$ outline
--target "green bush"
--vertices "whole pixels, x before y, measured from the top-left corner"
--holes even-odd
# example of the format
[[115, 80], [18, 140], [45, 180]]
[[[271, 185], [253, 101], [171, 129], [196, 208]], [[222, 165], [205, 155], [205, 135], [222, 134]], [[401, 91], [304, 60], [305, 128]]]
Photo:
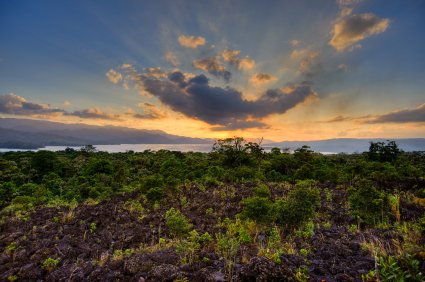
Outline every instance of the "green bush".
[[163, 188], [157, 187], [153, 187], [155, 188], [152, 188], [147, 192], [146, 197], [147, 200], [152, 203], [157, 202], [159, 202], [164, 196], [164, 192]]
[[369, 225], [375, 224], [379, 222], [388, 215], [389, 211], [389, 198], [388, 194], [383, 191], [377, 191], [373, 185], [373, 182], [368, 180], [359, 180], [358, 183], [358, 190], [352, 187], [348, 188], [347, 191], [350, 194], [349, 199], [349, 203], [351, 210], [352, 215], [359, 218]]
[[158, 174], [155, 174], [148, 176], [141, 179], [140, 182], [140, 191], [144, 194], [145, 194], [151, 189], [155, 187], [163, 187], [164, 185], [164, 183], [162, 177]]
[[272, 220], [271, 216], [272, 204], [268, 198], [258, 197], [251, 198], [243, 199], [244, 206], [242, 212], [240, 215], [242, 219], [250, 219], [260, 223], [266, 223]]
[[257, 187], [255, 187], [251, 188], [251, 190], [254, 195], [254, 196], [262, 198], [269, 198], [271, 194], [269, 187], [263, 184], [261, 184]]
[[417, 190], [415, 193], [416, 197], [421, 198], [423, 198], [421, 199], [425, 198], [425, 189], [424, 188]]
[[221, 184], [216, 177], [207, 177], [205, 181], [205, 187], [217, 187]]
[[408, 281], [417, 282], [423, 281], [423, 277], [419, 271], [419, 261], [413, 259], [410, 255], [406, 253], [405, 255], [400, 255], [395, 257], [389, 256], [388, 261], [386, 261], [381, 257], [377, 258], [380, 266], [379, 275], [381, 281], [385, 282], [389, 281], [400, 282]]
[[184, 236], [192, 227], [193, 226], [190, 222], [184, 215], [180, 214], [180, 211], [173, 208], [172, 208], [166, 212], [166, 216], [165, 217], [166, 221], [166, 225], [170, 228], [172, 234], [176, 237], [180, 238]]
[[273, 207], [276, 223], [283, 226], [288, 225], [286, 226], [293, 227], [300, 226], [301, 224], [310, 220], [315, 216], [315, 210], [320, 207], [320, 192], [317, 187], [313, 188], [308, 187], [305, 183], [298, 183], [293, 191], [289, 192], [286, 200], [283, 199], [276, 201]]
[[179, 194], [182, 191], [179, 188], [179, 187], [181, 184], [181, 183], [180, 179], [179, 179], [171, 176], [167, 178], [166, 187], [166, 189], [170, 191], [175, 195]]

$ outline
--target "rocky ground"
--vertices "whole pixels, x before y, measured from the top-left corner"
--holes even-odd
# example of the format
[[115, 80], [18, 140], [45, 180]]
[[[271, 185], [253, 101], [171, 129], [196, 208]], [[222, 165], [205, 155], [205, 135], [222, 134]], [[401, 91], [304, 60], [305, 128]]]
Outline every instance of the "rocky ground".
[[[205, 192], [195, 185], [185, 188], [178, 200], [169, 195], [166, 206], [155, 209], [142, 200], [143, 213], [131, 210], [126, 202], [130, 199], [138, 199], [138, 193], [116, 194], [109, 200], [94, 204], [80, 204], [71, 211], [69, 206], [36, 208], [27, 214], [6, 218], [0, 226], [0, 281], [88, 281], [227, 281], [223, 261], [212, 247], [202, 245], [197, 254], [200, 260], [184, 265], [174, 246], [159, 245], [159, 238], [172, 238], [170, 231], [165, 224], [165, 213], [172, 207], [179, 209], [193, 223], [193, 228], [200, 234], [207, 232], [214, 238], [216, 233], [223, 233], [227, 230], [216, 226], [219, 217], [234, 219], [236, 214], [242, 211], [241, 199], [252, 196], [251, 189], [256, 183], [235, 184], [207, 188]], [[309, 281], [362, 281], [361, 275], [375, 269], [375, 260], [372, 253], [363, 245], [371, 242], [382, 247], [389, 254], [397, 252], [393, 242], [404, 238], [392, 227], [386, 230], [372, 229], [353, 232], [348, 229], [349, 225], [358, 223], [348, 212], [348, 195], [343, 187], [337, 187], [332, 184], [320, 184], [322, 196], [322, 206], [318, 212], [316, 223], [327, 221], [331, 226], [316, 225], [313, 236], [287, 241], [293, 245], [294, 254], [281, 254], [279, 264], [263, 256], [257, 257], [258, 248], [271, 233], [265, 232], [257, 234], [255, 242], [242, 244], [237, 256], [231, 281], [296, 281], [295, 275], [298, 269], [304, 266], [308, 267]], [[424, 208], [405, 201], [400, 201], [401, 221], [415, 222], [424, 215]], [[425, 186], [424, 182], [401, 181], [388, 183], [375, 183], [378, 188], [408, 192]], [[268, 184], [272, 193], [272, 199], [286, 195], [291, 185]], [[115, 249], [125, 252], [128, 248], [134, 251], [117, 259], [113, 257]], [[60, 259], [56, 266], [43, 267], [43, 263], [49, 258]], [[423, 259], [417, 255], [421, 270], [425, 271]], [[332, 202], [327, 201], [325, 188], [332, 194]], [[183, 195], [189, 203], [183, 208], [181, 201]], [[310, 249], [309, 254], [301, 254], [300, 249]], [[214, 213], [206, 214], [208, 208], [213, 208]], [[422, 246], [425, 240], [420, 238]]]

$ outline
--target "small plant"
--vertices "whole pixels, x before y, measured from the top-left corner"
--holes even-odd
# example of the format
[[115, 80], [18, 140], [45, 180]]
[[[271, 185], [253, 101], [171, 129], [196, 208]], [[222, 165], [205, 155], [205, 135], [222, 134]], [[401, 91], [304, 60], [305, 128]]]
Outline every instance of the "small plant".
[[12, 282], [17, 280], [19, 278], [15, 275], [11, 276], [10, 277], [9, 275], [8, 280]]
[[352, 226], [351, 224], [349, 228], [350, 232], [352, 232], [354, 234], [358, 232], [358, 230], [357, 225], [352, 224]]
[[182, 240], [179, 244], [178, 242], [176, 250], [182, 257], [182, 261], [188, 263], [192, 263], [196, 261], [196, 259], [195, 252], [200, 249], [199, 238], [200, 240], [199, 234], [195, 231], [197, 230], [192, 230], [194, 231], [189, 232], [189, 237], [186, 238], [189, 240]]
[[202, 259], [206, 262], [210, 261], [210, 259], [206, 257], [205, 257]]
[[192, 228], [192, 224], [187, 220], [185, 216], [180, 214], [180, 211], [173, 208], [172, 208], [166, 212], [166, 216], [165, 217], [166, 221], [166, 225], [170, 228], [173, 235], [179, 238], [183, 236]]
[[252, 239], [250, 235], [248, 230], [246, 228], [242, 228], [239, 230], [239, 234], [238, 239], [241, 243], [245, 243], [252, 242]]
[[371, 270], [370, 270], [368, 274], [365, 277], [362, 273], [362, 281], [369, 282], [370, 280], [370, 282], [374, 281], [375, 276], [375, 272]]
[[120, 250], [115, 250], [113, 256], [113, 260], [116, 261], [117, 261], [123, 258], [123, 252]]
[[51, 258], [49, 258], [45, 260], [42, 267], [48, 270], [49, 271], [50, 271], [54, 268], [56, 267], [60, 260], [60, 258], [55, 259]]
[[388, 261], [385, 261], [383, 257], [376, 258], [376, 259], [381, 267], [379, 271], [379, 276], [382, 282], [393, 281], [397, 282], [412, 281], [419, 282], [423, 280], [419, 271], [419, 261], [413, 259], [410, 255], [406, 253], [405, 255], [400, 255], [396, 257], [389, 256]]
[[294, 238], [301, 238], [308, 239], [308, 237], [316, 235], [315, 234], [313, 230], [314, 228], [314, 223], [312, 222], [308, 222], [306, 226], [303, 228], [295, 232], [295, 234]]
[[296, 277], [295, 275], [296, 280], [302, 282], [306, 282], [308, 281], [310, 277], [308, 276], [309, 268], [305, 266], [301, 268], [299, 268], [296, 272]]
[[128, 257], [127, 258], [131, 256], [133, 252], [131, 249], [126, 249], [124, 253], [124, 257]]
[[206, 209], [206, 214], [212, 214], [213, 212], [213, 208], [210, 208]]
[[332, 225], [328, 222], [324, 223], [323, 226], [327, 229], [329, 229], [331, 226]]
[[333, 193], [327, 193], [327, 194], [326, 198], [328, 202], [332, 202], [333, 197], [332, 194]]
[[16, 242], [12, 242], [9, 246], [6, 246], [6, 251], [9, 253], [11, 253], [20, 248], [16, 246]]
[[181, 201], [181, 204], [183, 208], [184, 208], [190, 205], [190, 202], [187, 201], [186, 197], [183, 197]]
[[301, 249], [300, 252], [302, 256], [307, 257], [310, 252], [310, 249]]
[[53, 218], [56, 223], [60, 222], [58, 221], [60, 220], [56, 217]]
[[97, 228], [96, 223], [91, 223], [90, 226], [90, 232], [93, 233], [94, 233], [94, 232]]

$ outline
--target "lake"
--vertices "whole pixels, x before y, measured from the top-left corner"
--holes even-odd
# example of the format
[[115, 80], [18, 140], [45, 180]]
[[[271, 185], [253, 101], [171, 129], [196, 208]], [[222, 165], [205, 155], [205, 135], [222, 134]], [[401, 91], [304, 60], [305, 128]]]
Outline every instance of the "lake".
[[[212, 148], [212, 143], [211, 145], [205, 144], [121, 144], [119, 145], [92, 145], [99, 151], [105, 151], [111, 153], [125, 152], [129, 150], [133, 150], [135, 152], [142, 152], [148, 149], [155, 151], [162, 149], [173, 151], [177, 151], [186, 152], [190, 151], [197, 152], [210, 152]], [[0, 152], [17, 151], [37, 151], [42, 150], [55, 151], [59, 151], [63, 150], [67, 148], [67, 146], [46, 146], [45, 148], [35, 149], [30, 150], [24, 149], [14, 149], [0, 148]], [[268, 146], [262, 146], [267, 152], [271, 151], [272, 147]], [[80, 150], [81, 146], [68, 146], [76, 150]], [[337, 153], [331, 152], [320, 152], [323, 154], [335, 154]]]

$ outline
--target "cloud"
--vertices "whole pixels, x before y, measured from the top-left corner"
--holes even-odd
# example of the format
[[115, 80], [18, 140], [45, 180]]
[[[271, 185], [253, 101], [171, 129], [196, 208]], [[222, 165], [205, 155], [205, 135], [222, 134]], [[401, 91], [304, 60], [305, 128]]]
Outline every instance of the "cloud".
[[171, 62], [174, 66], [176, 66], [180, 65], [180, 63], [177, 59], [177, 58], [172, 52], [168, 52], [168, 53], [164, 55], [164, 59]]
[[348, 48], [348, 51], [351, 52], [356, 48], [360, 48], [363, 46], [361, 44], [357, 44], [355, 45], [354, 45]]
[[232, 131], [241, 130], [243, 131], [250, 128], [258, 128], [265, 129], [269, 128], [266, 124], [261, 122], [255, 121], [237, 121], [224, 126], [218, 126], [210, 128], [211, 131]]
[[346, 64], [340, 64], [338, 67], [338, 69], [344, 69], [346, 71], [348, 67]]
[[366, 119], [358, 123], [366, 124], [387, 123], [420, 123], [425, 122], [425, 103], [420, 106], [416, 108], [412, 109], [405, 109], [374, 116], [370, 119]]
[[159, 110], [156, 106], [150, 103], [146, 102], [142, 103], [139, 103], [138, 106], [144, 108], [144, 112], [143, 113], [139, 113], [133, 114], [133, 117], [139, 119], [150, 119], [152, 120], [169, 118], [169, 116], [168, 112], [164, 110], [164, 111]]
[[227, 48], [223, 51], [222, 55], [225, 61], [229, 62], [230, 64], [235, 65], [240, 69], [250, 69], [254, 67], [255, 65], [255, 61], [251, 59], [249, 59], [249, 56], [244, 57], [246, 58], [240, 59], [237, 55], [241, 52], [236, 50], [232, 51], [227, 49], [229, 48]]
[[290, 57], [291, 59], [300, 58], [306, 54], [307, 50], [308, 49], [301, 49], [299, 50], [294, 50], [291, 55]]
[[352, 13], [353, 9], [351, 8], [343, 8], [340, 13], [339, 17], [334, 21], [332, 22], [333, 24], [340, 21], [341, 20], [347, 16], [348, 16]]
[[64, 105], [69, 105], [71, 104], [67, 101], [63, 102]]
[[195, 38], [194, 36], [186, 37], [183, 35], [181, 35], [178, 39], [178, 40], [182, 46], [187, 47], [193, 48], [197, 48], [198, 45], [205, 45], [205, 38], [199, 37]]
[[107, 73], [106, 74], [106, 75], [110, 81], [116, 84], [117, 83], [122, 80], [122, 76], [121, 74], [117, 72], [112, 69]]
[[46, 118], [57, 117], [63, 114], [66, 111], [62, 109], [53, 109], [49, 107], [49, 105], [26, 101], [25, 99], [17, 95], [11, 93], [0, 97], [0, 113], [15, 115], [28, 116], [42, 118]]
[[354, 15], [345, 20], [344, 20], [339, 23], [335, 24], [334, 28], [332, 32], [334, 35], [330, 42], [327, 44], [333, 46], [336, 50], [341, 51], [360, 40], [369, 37], [370, 35], [382, 33], [388, 28], [390, 20], [388, 19], [381, 19], [375, 15], [371, 13], [368, 14]]
[[284, 88], [267, 90], [257, 101], [249, 101], [243, 98], [243, 93], [235, 88], [228, 87], [224, 88], [210, 86], [208, 78], [204, 75], [200, 75], [189, 79], [188, 84], [182, 84], [179, 78], [183, 75], [174, 73], [169, 76], [174, 79], [166, 81], [158, 79], [147, 79], [141, 83], [144, 91], [158, 98], [162, 104], [170, 107], [173, 111], [181, 113], [188, 117], [203, 121], [212, 125], [226, 126], [229, 128], [229, 124], [233, 124], [232, 128], [239, 124], [241, 128], [246, 128], [247, 124], [251, 124], [254, 127], [262, 127], [264, 124], [252, 123], [237, 123], [243, 121], [255, 121], [272, 114], [282, 114], [300, 104], [317, 97], [317, 93], [312, 90], [309, 85], [294, 85]]
[[364, 0], [337, 0], [336, 2], [340, 5], [351, 5], [356, 4]]
[[322, 59], [319, 53], [320, 52], [313, 52], [304, 57], [304, 58], [301, 63], [299, 71], [297, 71], [297, 74], [301, 74], [305, 76], [307, 79], [311, 79], [319, 76], [323, 73], [324, 69], [323, 71]]
[[333, 117], [326, 120], [321, 121], [317, 121], [314, 123], [331, 123], [340, 122], [349, 121], [353, 119], [350, 117], [345, 117], [341, 115], [339, 115], [334, 117]]
[[291, 42], [294, 47], [296, 45], [300, 43], [299, 42], [298, 40], [292, 40]]
[[133, 66], [130, 64], [125, 64], [125, 63], [120, 67], [123, 69], [131, 68]]
[[[130, 75], [131, 79], [134, 80], [138, 81], [142, 80], [146, 78], [154, 77], [159, 78], [164, 77], [164, 78], [168, 76], [168, 73], [164, 71], [161, 70], [161, 67], [157, 67], [155, 68], [147, 68], [147, 71], [145, 72], [147, 73]], [[144, 70], [146, 70], [145, 68]]]
[[260, 86], [265, 83], [267, 83], [271, 81], [277, 80], [277, 78], [272, 76], [272, 75], [264, 73], [256, 73], [258, 74], [254, 74], [249, 80], [249, 81], [258, 86]]
[[91, 109], [86, 109], [79, 111], [75, 111], [72, 113], [64, 113], [65, 116], [77, 116], [81, 118], [99, 119], [110, 120], [121, 120], [125, 119], [125, 117], [121, 115], [115, 114], [110, 114], [103, 112], [102, 112], [96, 107], [95, 107]]
[[193, 65], [197, 68], [201, 69], [218, 77], [222, 77], [223, 78], [228, 82], [232, 74], [228, 71], [226, 69], [219, 60], [218, 56], [214, 57], [210, 57], [199, 60], [194, 60]]

